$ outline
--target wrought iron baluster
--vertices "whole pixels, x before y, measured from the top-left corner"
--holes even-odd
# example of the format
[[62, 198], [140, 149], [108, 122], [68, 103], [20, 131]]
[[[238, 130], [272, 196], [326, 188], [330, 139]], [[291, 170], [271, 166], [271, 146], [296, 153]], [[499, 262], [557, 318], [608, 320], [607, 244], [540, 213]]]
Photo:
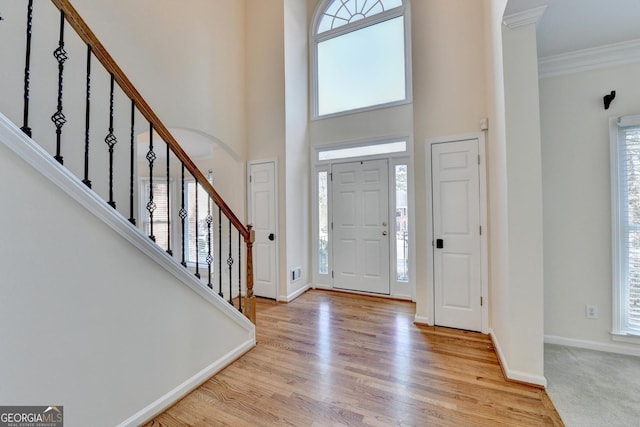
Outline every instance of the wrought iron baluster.
[[90, 134], [90, 109], [91, 87], [91, 62], [92, 50], [91, 45], [87, 45], [87, 55], [86, 78], [86, 92], [85, 115], [85, 142], [84, 165], [84, 177], [83, 182], [87, 187], [91, 188], [91, 182], [89, 179], [89, 156]]
[[206, 259], [208, 270], [208, 287], [213, 290], [213, 286], [211, 282], [212, 274], [212, 263], [213, 259], [212, 254], [212, 241], [211, 230], [212, 226], [213, 218], [211, 214], [211, 199], [208, 195], [207, 200], [207, 215], [206, 219], [207, 229], [207, 239], [208, 253]]
[[199, 247], [199, 234], [198, 230], [199, 226], [198, 221], [199, 207], [198, 193], [199, 187], [198, 189], [199, 184], [197, 180], [195, 180], [195, 219], [194, 223], [195, 233], [195, 256], [196, 270], [195, 275], [199, 280], [201, 277], [199, 270], [199, 261], [200, 256]]
[[185, 238], [186, 240], [185, 231], [185, 220], [187, 217], [187, 211], [185, 208], [185, 166], [182, 162], [181, 175], [181, 208], [179, 212], [179, 216], [181, 220], [181, 237], [182, 259], [181, 264], [185, 267], [187, 267], [185, 256]]
[[116, 204], [113, 198], [113, 163], [114, 147], [117, 143], [117, 139], [114, 134], [114, 87], [115, 79], [113, 74], [111, 74], [110, 83], [110, 106], [109, 127], [107, 136], [105, 138], [105, 143], [107, 144], [109, 152], [109, 199], [108, 204], [114, 208], [116, 208]]
[[61, 155], [61, 142], [62, 128], [66, 122], [66, 118], [63, 112], [63, 85], [64, 63], [68, 58], [67, 53], [64, 48], [64, 38], [65, 16], [64, 12], [60, 11], [60, 23], [59, 42], [58, 47], [53, 54], [58, 63], [58, 86], [57, 109], [51, 118], [56, 127], [56, 155], [53, 157], [61, 164], [63, 164], [63, 158]]
[[134, 217], [134, 190], [135, 192], [134, 184], [135, 186], [134, 180], [135, 144], [135, 102], [132, 98], [131, 103], [131, 117], [130, 140], [130, 183], [129, 193], [130, 211], [130, 215], [129, 222], [136, 226], [136, 221]]
[[242, 293], [241, 272], [242, 272], [241, 263], [242, 236], [240, 231], [238, 231], [238, 278], [239, 300], [239, 305], [238, 310], [243, 313], [242, 306]]
[[171, 248], [171, 222], [170, 213], [172, 205], [170, 202], [171, 191], [170, 184], [170, 148], [168, 142], [166, 145], [166, 181], [167, 193], [166, 191], [167, 203], [167, 248], [166, 252], [173, 257], [173, 252]]
[[222, 269], [223, 271], [222, 264], [222, 236], [221, 238], [222, 230], [222, 217], [221, 208], [222, 207], [218, 206], [218, 244], [219, 242], [218, 249], [218, 266], [219, 264], [218, 273], [219, 289], [219, 293], [218, 293], [221, 298], [225, 298], [222, 290]]
[[31, 44], [33, 20], [33, 0], [29, 0], [27, 8], [27, 18], [26, 41], [26, 53], [24, 77], [24, 97], [23, 120], [23, 125], [21, 129], [27, 136], [32, 137], [32, 131], [28, 124], [29, 116], [30, 86], [30, 70], [31, 48]]
[[153, 167], [156, 156], [153, 150], [153, 125], [154, 124], [150, 123], [149, 140], [149, 150], [147, 153], [146, 158], [149, 163], [149, 197], [147, 205], [146, 203], [146, 208], [149, 214], [150, 233], [149, 237], [152, 241], [156, 241], [153, 228], [153, 214], [156, 208], [156, 204], [154, 203], [153, 180]]
[[229, 226], [228, 240], [229, 242], [229, 255], [227, 261], [228, 268], [229, 272], [229, 303], [233, 306], [232, 289], [232, 267], [233, 263], [232, 252], [232, 224], [230, 219], [228, 220]]

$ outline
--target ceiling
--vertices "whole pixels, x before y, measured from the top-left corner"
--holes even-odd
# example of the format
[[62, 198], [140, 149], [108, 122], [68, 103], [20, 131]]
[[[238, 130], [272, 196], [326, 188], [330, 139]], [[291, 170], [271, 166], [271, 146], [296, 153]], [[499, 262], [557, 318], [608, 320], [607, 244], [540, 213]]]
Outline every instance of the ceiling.
[[505, 15], [509, 15], [540, 6], [547, 6], [543, 16], [538, 22], [537, 29], [538, 55], [542, 57], [631, 40], [640, 40], [640, 0], [509, 0], [506, 8]]

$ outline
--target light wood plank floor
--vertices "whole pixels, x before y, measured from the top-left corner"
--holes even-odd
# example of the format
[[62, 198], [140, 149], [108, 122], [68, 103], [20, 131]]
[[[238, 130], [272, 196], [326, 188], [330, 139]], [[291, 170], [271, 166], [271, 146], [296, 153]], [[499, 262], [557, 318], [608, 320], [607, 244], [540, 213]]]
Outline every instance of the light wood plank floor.
[[259, 299], [257, 310], [257, 346], [168, 410], [149, 422], [146, 426], [266, 426], [277, 425], [300, 426], [522, 426], [564, 425], [544, 390], [505, 381], [489, 338], [485, 335], [444, 328], [413, 325], [414, 303], [323, 291], [309, 291], [288, 305]]

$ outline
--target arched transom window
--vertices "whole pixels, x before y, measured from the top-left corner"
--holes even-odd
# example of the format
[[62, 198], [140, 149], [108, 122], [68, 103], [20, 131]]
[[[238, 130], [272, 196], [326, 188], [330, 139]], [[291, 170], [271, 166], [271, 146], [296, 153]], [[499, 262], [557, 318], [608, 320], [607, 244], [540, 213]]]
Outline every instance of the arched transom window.
[[402, 6], [402, 0], [348, 0], [344, 1], [340, 0], [334, 0], [327, 6], [322, 15], [318, 28], [318, 34], [371, 16], [376, 15], [394, 8]]
[[314, 117], [320, 117], [392, 105], [409, 101], [409, 58], [407, 18], [408, 0], [324, 0], [319, 3], [314, 19], [312, 35], [313, 39]]

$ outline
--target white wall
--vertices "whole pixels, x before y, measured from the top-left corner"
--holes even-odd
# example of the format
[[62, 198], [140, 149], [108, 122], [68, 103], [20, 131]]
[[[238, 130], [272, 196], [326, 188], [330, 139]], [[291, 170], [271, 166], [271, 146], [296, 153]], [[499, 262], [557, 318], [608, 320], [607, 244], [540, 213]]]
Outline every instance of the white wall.
[[494, 337], [499, 337], [500, 345], [509, 346], [511, 333], [509, 326], [508, 298], [509, 294], [508, 279], [508, 232], [506, 225], [508, 220], [507, 193], [506, 121], [505, 106], [502, 34], [502, 21], [507, 0], [490, 0], [485, 11], [485, 17], [487, 30], [485, 35], [488, 52], [486, 59], [486, 85], [488, 97], [489, 127], [487, 134], [488, 227], [489, 265], [489, 320]]
[[495, 320], [509, 330], [508, 339], [504, 344], [498, 335], [504, 355], [503, 365], [512, 378], [543, 385], [547, 384], [543, 376], [544, 364], [543, 333], [543, 246], [541, 154], [536, 36], [535, 24], [529, 24], [513, 29], [503, 27], [504, 91], [505, 97], [506, 127], [507, 208], [508, 212], [506, 228], [508, 235], [508, 288], [506, 296], [506, 317]]
[[[625, 351], [612, 346], [610, 333], [612, 326], [611, 214], [608, 118], [612, 117], [640, 113], [640, 64], [635, 64], [541, 79], [540, 84], [542, 139], [542, 162], [544, 197], [545, 335], [572, 343], [608, 350]], [[599, 319], [585, 319], [585, 304], [598, 305]], [[609, 110], [604, 110], [602, 98], [612, 90], [616, 90], [616, 97]], [[637, 346], [615, 343], [617, 347], [637, 350]]]
[[485, 18], [487, 29], [485, 36], [488, 53], [485, 65], [486, 69], [489, 112], [489, 127], [487, 144], [489, 199], [489, 271], [490, 298], [489, 303], [491, 332], [503, 367], [508, 378], [543, 385], [547, 383], [543, 375], [543, 281], [541, 151], [540, 144], [537, 57], [535, 40], [535, 25], [531, 24], [511, 30], [502, 25], [507, 0], [491, 0], [486, 3]]
[[[207, 292], [201, 296], [130, 243], [0, 143], [0, 194], [3, 200], [10, 201], [11, 208], [2, 211], [3, 237], [0, 241], [0, 353], [1, 401], [7, 405], [51, 404], [64, 405], [67, 426], [110, 426], [120, 423], [183, 386], [186, 381], [215, 373], [221, 360], [231, 361], [255, 341], [254, 327], [216, 296]], [[1, 142], [26, 145], [23, 140], [10, 135], [21, 134], [0, 123]], [[108, 207], [106, 215], [114, 215]]]

